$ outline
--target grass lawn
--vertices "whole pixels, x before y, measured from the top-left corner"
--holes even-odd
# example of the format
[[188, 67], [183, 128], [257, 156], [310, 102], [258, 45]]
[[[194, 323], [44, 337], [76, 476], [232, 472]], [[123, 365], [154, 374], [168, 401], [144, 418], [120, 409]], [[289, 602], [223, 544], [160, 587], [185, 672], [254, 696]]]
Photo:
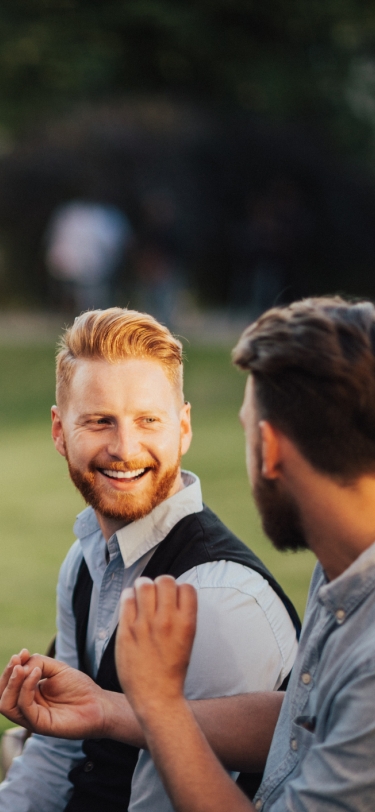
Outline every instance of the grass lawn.
[[[11, 654], [24, 646], [44, 652], [55, 630], [55, 586], [59, 567], [73, 540], [72, 527], [75, 515], [83, 506], [81, 498], [70, 482], [64, 461], [55, 451], [50, 440], [49, 410], [54, 398], [54, 347], [47, 345], [3, 346], [0, 352], [0, 436], [2, 464], [0, 471], [0, 669], [4, 667]], [[249, 492], [245, 468], [243, 435], [237, 417], [246, 378], [230, 365], [230, 352], [219, 348], [202, 348], [186, 345], [186, 395], [193, 405], [194, 444], [185, 459], [185, 467], [195, 471], [201, 478], [205, 501], [266, 563], [283, 585], [303, 616], [308, 584], [314, 561], [310, 553], [283, 555], [277, 553], [263, 536]], [[0, 732], [10, 724], [0, 716]]]

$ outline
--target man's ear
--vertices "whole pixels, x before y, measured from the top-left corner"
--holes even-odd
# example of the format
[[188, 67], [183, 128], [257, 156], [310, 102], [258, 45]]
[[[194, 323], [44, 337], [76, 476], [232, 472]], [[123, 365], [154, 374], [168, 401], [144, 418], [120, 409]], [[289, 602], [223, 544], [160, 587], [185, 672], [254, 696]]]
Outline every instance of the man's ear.
[[280, 474], [281, 452], [280, 437], [278, 431], [267, 421], [263, 420], [259, 422], [259, 428], [261, 436], [262, 460], [262, 475], [267, 479], [275, 479], [279, 478]]
[[62, 456], [66, 457], [66, 449], [62, 423], [59, 410], [57, 406], [52, 406], [51, 410], [52, 428], [52, 436], [55, 447]]
[[184, 455], [189, 449], [191, 443], [192, 437], [191, 420], [190, 416], [191, 414], [191, 406], [189, 402], [185, 401], [180, 414], [180, 425], [181, 447], [181, 454]]

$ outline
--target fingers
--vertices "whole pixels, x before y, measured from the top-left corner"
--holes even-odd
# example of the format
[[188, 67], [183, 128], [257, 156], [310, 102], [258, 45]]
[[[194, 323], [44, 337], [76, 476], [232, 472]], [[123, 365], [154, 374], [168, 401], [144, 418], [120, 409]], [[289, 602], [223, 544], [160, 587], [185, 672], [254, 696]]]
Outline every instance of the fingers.
[[35, 706], [35, 694], [37, 690], [38, 684], [42, 676], [41, 668], [37, 666], [33, 669], [29, 675], [24, 678], [19, 691], [18, 702], [18, 706], [21, 711], [30, 722], [34, 721], [36, 707]]
[[127, 588], [123, 590], [121, 597], [120, 626], [121, 631], [123, 631], [125, 627], [130, 628], [133, 624], [136, 618], [137, 610], [135, 592], [134, 588]]
[[155, 613], [156, 607], [156, 591], [154, 582], [150, 579], [145, 577], [141, 577], [136, 580], [134, 585], [136, 602], [137, 620], [142, 622], [151, 620]]
[[173, 577], [166, 575], [156, 577], [155, 584], [156, 602], [157, 612], [160, 617], [166, 617], [176, 612], [178, 605], [178, 585]]
[[197, 612], [197, 593], [195, 588], [189, 584], [177, 584], [175, 580], [171, 576], [166, 575], [157, 577], [155, 581], [157, 600], [157, 612], [168, 614], [178, 612], [187, 619], [195, 621]]
[[19, 664], [14, 666], [12, 672], [9, 677], [7, 684], [3, 691], [0, 703], [0, 710], [2, 714], [14, 721], [18, 721], [19, 717], [18, 707], [17, 709], [19, 694], [20, 690], [25, 677], [25, 673], [23, 667]]
[[29, 660], [31, 655], [30, 654], [28, 650], [29, 649], [23, 648], [19, 654], [20, 659], [21, 661], [21, 665], [25, 665], [28, 660]]
[[158, 576], [154, 582], [147, 578], [137, 578], [133, 589], [125, 589], [122, 594], [121, 626], [131, 630], [135, 623], [143, 625], [143, 622], [150, 623], [156, 618], [162, 625], [166, 625], [178, 617], [195, 631], [197, 610], [197, 593], [193, 586], [186, 584], [177, 584], [174, 578], [168, 575]]
[[30, 657], [30, 659], [26, 666], [27, 676], [37, 666], [40, 670], [43, 678], [48, 678], [54, 676], [69, 667], [66, 664], [52, 658], [43, 655], [35, 654]]
[[30, 655], [27, 649], [22, 649], [20, 653], [12, 656], [0, 679], [0, 699], [8, 683], [10, 678], [16, 665], [24, 665], [30, 659]]
[[197, 597], [197, 591], [191, 584], [180, 584], [177, 593], [178, 601], [178, 608], [180, 611], [187, 619], [196, 621], [198, 600]]

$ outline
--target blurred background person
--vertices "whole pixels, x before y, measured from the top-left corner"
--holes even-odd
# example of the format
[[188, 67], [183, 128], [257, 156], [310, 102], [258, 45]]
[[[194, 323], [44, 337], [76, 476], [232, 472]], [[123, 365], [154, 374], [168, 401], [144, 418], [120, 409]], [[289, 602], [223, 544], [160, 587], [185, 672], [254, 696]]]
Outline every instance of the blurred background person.
[[116, 276], [121, 263], [125, 263], [133, 233], [129, 220], [119, 209], [111, 205], [80, 200], [75, 200], [59, 207], [53, 214], [46, 233], [46, 264], [51, 280], [51, 300], [63, 311], [73, 310], [78, 313], [91, 308], [107, 308], [113, 301]]

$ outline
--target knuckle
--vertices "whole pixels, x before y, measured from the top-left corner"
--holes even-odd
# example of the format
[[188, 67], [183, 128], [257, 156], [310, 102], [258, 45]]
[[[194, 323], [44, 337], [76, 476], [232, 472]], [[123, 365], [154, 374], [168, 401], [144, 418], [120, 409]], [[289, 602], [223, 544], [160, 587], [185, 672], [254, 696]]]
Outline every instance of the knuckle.
[[173, 629], [174, 625], [172, 619], [169, 617], [167, 617], [162, 619], [157, 622], [157, 627], [158, 631], [164, 635], [170, 635]]

